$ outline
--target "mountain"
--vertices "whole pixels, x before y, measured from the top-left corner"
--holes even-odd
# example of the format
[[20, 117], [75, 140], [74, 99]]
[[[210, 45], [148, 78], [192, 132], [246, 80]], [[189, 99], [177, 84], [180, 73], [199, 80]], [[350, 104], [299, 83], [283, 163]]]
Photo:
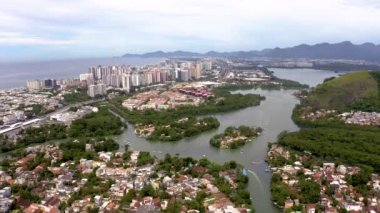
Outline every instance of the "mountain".
[[150, 52], [142, 54], [126, 54], [121, 57], [142, 57], [149, 58], [158, 57], [158, 58], [162, 57], [166, 58], [181, 57], [199, 57], [203, 56], [203, 54], [191, 52], [183, 51], [165, 52], [161, 51], [158, 51], [154, 52]]
[[283, 58], [297, 58], [320, 59], [339, 59], [360, 60], [380, 62], [380, 45], [376, 45], [372, 43], [365, 43], [357, 45], [347, 41], [333, 44], [327, 43], [323, 43], [312, 45], [302, 44], [297, 46], [286, 48], [265, 49], [260, 51], [246, 51], [224, 52], [209, 51], [209, 52], [203, 54], [199, 53], [182, 51], [168, 52], [159, 51], [141, 54], [126, 54], [122, 57], [162, 57], [166, 58], [181, 57], [200, 57], [204, 56], [213, 57], [236, 57], [243, 58], [260, 57]]
[[371, 43], [366, 43], [359, 45], [355, 45], [348, 41], [334, 44], [322, 43], [314, 45], [308, 45], [304, 44], [297, 46], [289, 48], [276, 48], [268, 51], [263, 54], [267, 57], [286, 58], [300, 58], [323, 59], [346, 59], [357, 60], [376, 61], [380, 61], [380, 45], [375, 45]]

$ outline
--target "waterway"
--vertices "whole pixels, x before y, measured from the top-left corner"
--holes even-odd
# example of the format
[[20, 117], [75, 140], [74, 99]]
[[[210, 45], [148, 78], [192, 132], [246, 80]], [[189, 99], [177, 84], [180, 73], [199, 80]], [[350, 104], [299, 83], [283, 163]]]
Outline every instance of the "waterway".
[[285, 79], [293, 80], [299, 82], [303, 84], [306, 84], [312, 87], [314, 87], [325, 79], [333, 76], [337, 76], [339, 74], [334, 72], [326, 70], [320, 70], [305, 68], [290, 69], [278, 68], [270, 68], [269, 70], [274, 72], [274, 75], [280, 78]]
[[[134, 150], [150, 151], [154, 155], [162, 157], [167, 153], [173, 155], [178, 154], [183, 157], [191, 157], [199, 159], [205, 156], [212, 161], [222, 163], [233, 160], [243, 165], [249, 172], [250, 181], [247, 187], [250, 191], [256, 212], [261, 213], [276, 213], [281, 211], [273, 205], [270, 199], [270, 182], [271, 174], [264, 171], [267, 167], [265, 160], [268, 142], [275, 142], [279, 133], [283, 131], [297, 131], [298, 128], [291, 119], [291, 114], [294, 107], [299, 102], [293, 94], [296, 90], [269, 90], [254, 89], [234, 92], [243, 94], [252, 93], [259, 94], [266, 97], [259, 106], [255, 106], [240, 110], [227, 113], [212, 114], [222, 123], [218, 129], [204, 133], [194, 137], [184, 139], [177, 142], [150, 142], [135, 135], [133, 126], [129, 125], [128, 129], [121, 135], [116, 138], [120, 144], [125, 144], [130, 143], [130, 148]], [[234, 150], [220, 150], [209, 145], [210, 138], [215, 134], [223, 132], [226, 127], [240, 125], [257, 126], [263, 128], [263, 133], [256, 139], [252, 142], [247, 144], [240, 149]], [[314, 86], [321, 82], [326, 78], [338, 75], [334, 72], [309, 69], [271, 69], [275, 75], [281, 78], [299, 81], [299, 82]], [[27, 79], [32, 69], [25, 68], [25, 63], [21, 68], [10, 65], [7, 70], [18, 68], [17, 78], [21, 78], [23, 82], [13, 82], [5, 86], [4, 82], [16, 77], [3, 75], [13, 73], [11, 72], [2, 73], [5, 65], [0, 66], [0, 87], [11, 87], [18, 86]], [[83, 69], [74, 69], [64, 75], [70, 76], [75, 75], [86, 70], [90, 61], [81, 61], [73, 63], [80, 63]], [[56, 67], [46, 65], [42, 72], [50, 72], [49, 67]], [[128, 64], [127, 59], [121, 60], [119, 58], [121, 64]], [[109, 59], [99, 64], [109, 64]], [[63, 73], [54, 73], [63, 77]], [[138, 60], [135, 64], [140, 64]], [[38, 65], [33, 64], [33, 67]]]
[[[243, 94], [252, 93], [259, 94], [267, 98], [258, 106], [252, 107], [232, 112], [226, 113], [213, 114], [221, 123], [219, 128], [194, 137], [184, 139], [177, 142], [150, 142], [135, 135], [133, 126], [129, 124], [129, 127], [118, 139], [121, 144], [130, 144], [130, 148], [134, 150], [150, 151], [155, 156], [162, 157], [167, 153], [173, 155], [178, 154], [184, 157], [188, 156], [199, 159], [205, 156], [210, 160], [215, 162], [222, 163], [233, 160], [241, 164], [248, 169], [250, 181], [248, 185], [256, 212], [261, 213], [276, 213], [281, 211], [272, 204], [270, 197], [270, 182], [271, 174], [265, 171], [267, 167], [265, 160], [268, 142], [276, 142], [278, 134], [284, 131], [296, 131], [299, 129], [291, 119], [291, 114], [294, 107], [299, 101], [293, 94], [296, 90], [271, 90], [254, 89], [234, 92]], [[220, 150], [209, 145], [210, 138], [215, 134], [223, 132], [226, 127], [241, 125], [257, 126], [263, 128], [263, 133], [257, 139], [241, 148], [236, 150]], [[309, 69], [273, 69], [275, 75], [286, 79], [295, 80], [314, 86], [323, 81], [325, 78], [337, 75], [335, 72]]]

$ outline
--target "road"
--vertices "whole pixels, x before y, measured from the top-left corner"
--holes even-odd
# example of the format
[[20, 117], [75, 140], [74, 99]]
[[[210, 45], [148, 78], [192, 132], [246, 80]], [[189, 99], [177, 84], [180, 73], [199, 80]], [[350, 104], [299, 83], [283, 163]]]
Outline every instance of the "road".
[[108, 109], [109, 112], [120, 119], [125, 125], [128, 125], [128, 123], [122, 116], [110, 109]]
[[65, 112], [71, 108], [72, 107], [78, 107], [95, 103], [106, 100], [103, 98], [101, 99], [91, 100], [77, 103], [66, 106], [55, 111], [41, 116], [36, 118], [34, 118], [18, 124], [5, 129], [0, 130], [0, 134], [5, 134], [10, 132], [14, 132], [20, 128], [24, 128], [29, 126], [33, 124], [44, 120], [49, 118], [52, 115], [59, 113]]

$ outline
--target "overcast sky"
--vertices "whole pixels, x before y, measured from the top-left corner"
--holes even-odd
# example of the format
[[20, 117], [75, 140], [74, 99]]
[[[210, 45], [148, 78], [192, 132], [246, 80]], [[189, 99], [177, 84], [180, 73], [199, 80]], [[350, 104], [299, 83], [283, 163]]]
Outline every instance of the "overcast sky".
[[223, 51], [246, 50], [255, 50], [276, 47], [286, 47], [304, 43], [313, 44], [323, 42], [339, 42], [349, 40], [355, 43], [371, 42], [380, 44], [380, 0], [214, 0], [50, 0], [13, 0], [2, 2], [0, 8], [0, 61], [4, 61], [83, 57], [116, 56], [126, 53], [139, 53], [158, 50], [170, 51], [182, 49], [190, 51], [205, 52], [210, 50]]

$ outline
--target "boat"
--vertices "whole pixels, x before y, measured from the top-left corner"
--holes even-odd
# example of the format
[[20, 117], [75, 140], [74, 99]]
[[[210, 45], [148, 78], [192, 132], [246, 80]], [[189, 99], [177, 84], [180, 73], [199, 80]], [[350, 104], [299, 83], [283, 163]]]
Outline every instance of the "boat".
[[256, 164], [261, 164], [263, 162], [260, 160], [256, 160], [258, 161], [252, 161], [252, 164], [258, 165]]
[[243, 176], [247, 176], [247, 174], [248, 174], [246, 169], [244, 167], [242, 173]]

